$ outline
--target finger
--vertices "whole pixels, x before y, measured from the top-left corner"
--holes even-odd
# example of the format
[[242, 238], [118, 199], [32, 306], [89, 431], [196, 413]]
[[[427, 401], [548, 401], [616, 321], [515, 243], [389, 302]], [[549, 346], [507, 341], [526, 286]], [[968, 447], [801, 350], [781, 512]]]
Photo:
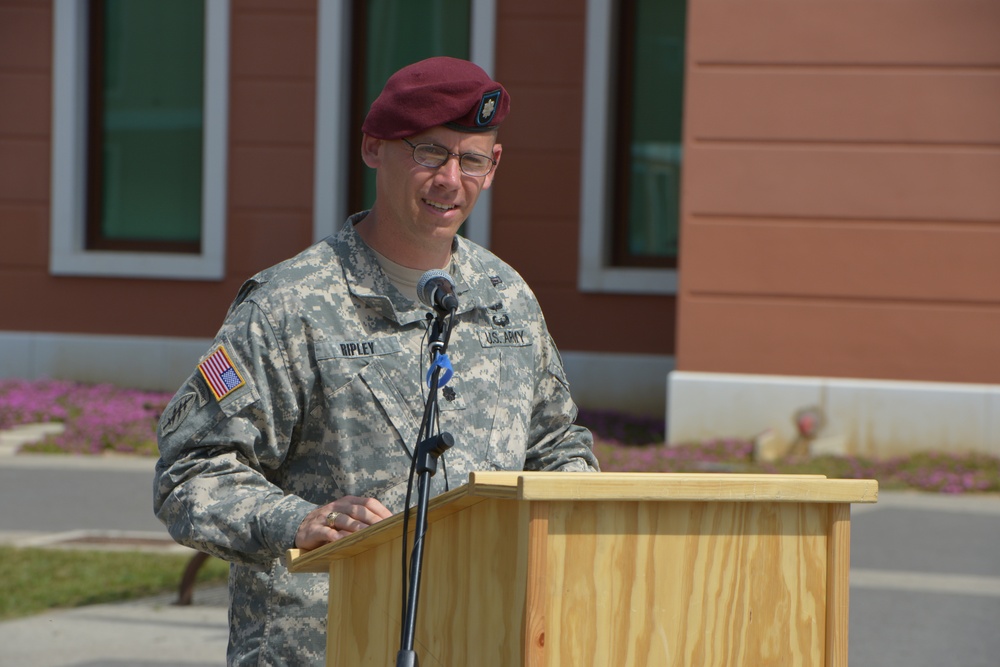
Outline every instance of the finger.
[[324, 523], [331, 531], [347, 534], [352, 533], [370, 525], [364, 521], [360, 520], [345, 512], [332, 511], [324, 518]]
[[375, 498], [359, 497], [352, 497], [353, 506], [359, 513], [350, 512], [352, 515], [359, 519], [364, 519], [367, 515], [374, 519], [371, 524], [378, 520], [389, 518], [393, 514], [380, 501]]

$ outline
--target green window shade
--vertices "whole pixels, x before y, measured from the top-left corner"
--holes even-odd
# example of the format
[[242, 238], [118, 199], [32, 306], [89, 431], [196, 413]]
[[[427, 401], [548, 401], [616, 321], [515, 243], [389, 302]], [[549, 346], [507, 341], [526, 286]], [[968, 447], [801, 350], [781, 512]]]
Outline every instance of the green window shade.
[[625, 178], [619, 182], [617, 199], [627, 208], [619, 212], [615, 240], [615, 263], [621, 265], [656, 266], [675, 266], [678, 248], [679, 216], [686, 9], [684, 0], [634, 0], [623, 14], [623, 44], [626, 51], [622, 53], [624, 91], [621, 97], [619, 116], [623, 133], [619, 143], [624, 153], [619, 158], [620, 172]]
[[[364, 15], [363, 32], [365, 39], [363, 51], [359, 54], [363, 61], [363, 66], [357, 69], [363, 72], [362, 94], [363, 104], [356, 127], [360, 127], [365, 114], [391, 74], [409, 64], [432, 56], [449, 56], [468, 59], [470, 51], [470, 2], [466, 0], [409, 0], [403, 3], [396, 0], [369, 0], [356, 6]], [[361, 202], [354, 202], [353, 210], [371, 207], [375, 196], [375, 176], [372, 170], [364, 169]]]
[[106, 0], [91, 2], [91, 94], [88, 246], [108, 249], [197, 251], [201, 237], [205, 0]]

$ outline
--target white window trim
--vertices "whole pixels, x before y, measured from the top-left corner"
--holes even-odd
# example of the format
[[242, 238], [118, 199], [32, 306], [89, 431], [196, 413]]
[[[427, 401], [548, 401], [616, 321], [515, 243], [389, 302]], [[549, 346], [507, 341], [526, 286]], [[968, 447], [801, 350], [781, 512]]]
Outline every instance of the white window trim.
[[613, 191], [612, 174], [613, 154], [611, 150], [613, 118], [612, 111], [611, 69], [615, 59], [615, 22], [613, 12], [613, 0], [587, 0], [585, 80], [582, 146], [581, 193], [581, 220], [579, 254], [578, 288], [585, 292], [656, 294], [677, 294], [678, 274], [675, 269], [613, 267], [611, 263], [610, 195]]
[[[317, 89], [313, 232], [314, 241], [319, 241], [336, 231], [344, 221], [347, 208], [347, 184], [350, 164], [360, 157], [349, 154], [352, 147], [343, 143], [349, 121], [347, 103], [350, 93], [351, 2], [323, 2], [318, 5]], [[470, 59], [490, 74], [494, 74], [495, 54], [496, 0], [471, 0]], [[488, 248], [491, 231], [492, 190], [483, 190], [465, 232], [467, 239]]]
[[224, 277], [225, 268], [229, 46], [230, 0], [207, 0], [206, 5], [206, 37], [205, 52], [202, 233], [200, 254], [106, 251], [87, 250], [85, 244], [86, 209], [87, 21], [87, 3], [76, 0], [56, 0], [54, 6], [53, 107], [52, 142], [50, 269], [52, 274], [181, 279], [219, 280]]

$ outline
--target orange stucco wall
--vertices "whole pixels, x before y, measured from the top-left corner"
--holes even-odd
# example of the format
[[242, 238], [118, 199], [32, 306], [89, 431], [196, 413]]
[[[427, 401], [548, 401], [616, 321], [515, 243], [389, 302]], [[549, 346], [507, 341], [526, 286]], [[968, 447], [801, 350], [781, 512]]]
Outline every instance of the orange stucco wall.
[[986, 0], [884, 2], [761, 0], [739, 3], [691, 0], [690, 13], [677, 366], [680, 370], [989, 383], [1000, 382], [1000, 26], [1000, 4]]

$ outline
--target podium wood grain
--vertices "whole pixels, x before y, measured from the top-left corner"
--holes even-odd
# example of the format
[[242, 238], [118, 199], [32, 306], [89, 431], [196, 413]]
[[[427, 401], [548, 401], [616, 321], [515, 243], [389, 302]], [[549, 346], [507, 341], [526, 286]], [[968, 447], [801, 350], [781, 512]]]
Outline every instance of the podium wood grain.
[[[821, 665], [844, 667], [847, 663], [850, 502], [876, 502], [877, 482], [862, 480], [831, 480], [815, 476], [474, 473], [468, 485], [432, 500], [417, 620], [416, 647], [422, 667], [445, 666], [613, 667], [663, 665]], [[309, 553], [289, 553], [292, 571], [330, 571], [330, 589], [327, 665], [394, 665], [402, 617], [401, 517], [395, 517], [353, 536]]]

